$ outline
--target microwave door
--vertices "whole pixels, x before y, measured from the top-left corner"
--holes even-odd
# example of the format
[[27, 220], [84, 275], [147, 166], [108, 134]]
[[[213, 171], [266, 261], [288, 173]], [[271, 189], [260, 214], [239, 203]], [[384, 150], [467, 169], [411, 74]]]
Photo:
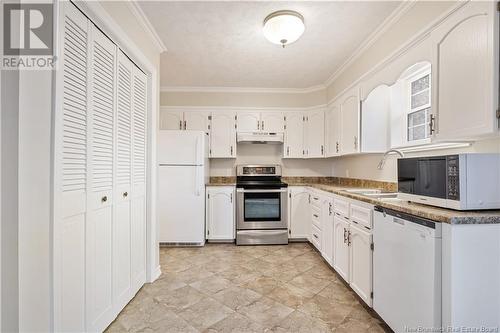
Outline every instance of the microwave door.
[[422, 159], [418, 160], [418, 171], [415, 194], [425, 196], [446, 199], [446, 158], [430, 158], [428, 159]]

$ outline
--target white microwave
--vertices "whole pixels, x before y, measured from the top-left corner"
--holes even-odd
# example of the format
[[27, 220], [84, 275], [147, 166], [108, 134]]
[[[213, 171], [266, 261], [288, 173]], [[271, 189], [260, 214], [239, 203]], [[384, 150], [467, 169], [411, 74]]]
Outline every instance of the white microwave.
[[469, 153], [453, 155], [409, 158], [398, 159], [398, 197], [403, 200], [458, 210], [473, 210], [500, 209], [500, 154], [490, 154]]

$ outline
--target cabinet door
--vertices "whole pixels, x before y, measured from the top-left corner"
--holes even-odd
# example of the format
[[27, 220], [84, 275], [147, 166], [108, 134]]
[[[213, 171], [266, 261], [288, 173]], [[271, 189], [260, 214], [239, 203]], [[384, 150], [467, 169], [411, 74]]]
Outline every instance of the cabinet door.
[[134, 295], [145, 282], [146, 278], [146, 180], [147, 174], [146, 170], [147, 138], [147, 77], [141, 70], [134, 66], [132, 86], [132, 119], [133, 127], [132, 150], [133, 154], [132, 165], [132, 187], [131, 210], [131, 269], [132, 289]]
[[113, 201], [114, 183], [113, 174], [114, 152], [115, 100], [115, 68], [116, 46], [100, 30], [92, 25], [91, 55], [90, 74], [92, 78], [90, 86], [91, 94], [90, 114], [91, 118], [89, 150], [90, 163], [89, 167], [90, 177], [90, 194], [88, 200], [88, 209], [86, 235], [86, 285], [87, 331], [102, 330], [109, 324], [113, 316], [112, 287], [112, 245]]
[[[88, 50], [90, 34], [89, 29], [91, 24], [83, 14], [70, 2], [61, 2], [61, 9], [59, 42], [61, 46], [60, 70], [56, 71], [58, 88], [56, 92], [59, 96], [56, 117], [54, 154], [57, 162], [54, 166], [55, 172], [54, 199], [55, 203], [54, 220], [54, 331], [61, 332], [71, 331], [78, 332], [85, 332], [85, 259], [86, 251], [85, 236], [88, 187], [88, 168], [89, 158], [88, 153], [89, 101]], [[73, 50], [79, 50], [77, 55]]]
[[235, 227], [234, 194], [234, 187], [230, 186], [219, 186], [215, 187], [207, 187], [207, 219], [206, 236], [208, 240], [234, 240]]
[[165, 109], [162, 109], [160, 113], [160, 129], [165, 130], [179, 130], [184, 129], [184, 125], [183, 112], [181, 111]]
[[335, 103], [329, 109], [325, 111], [325, 156], [328, 157], [336, 156], [340, 154], [340, 109], [339, 105]]
[[498, 130], [498, 121], [495, 117], [495, 113], [498, 106], [497, 100], [498, 88], [495, 81], [499, 71], [495, 67], [495, 55], [498, 51], [498, 27], [495, 27], [496, 3], [492, 2], [470, 2], [452, 15], [432, 33], [432, 38], [435, 43], [432, 80], [433, 102], [437, 109], [437, 131], [436, 138], [440, 140], [455, 139], [464, 139], [479, 135], [491, 133]]
[[211, 144], [210, 155], [211, 158], [234, 158], [236, 155], [236, 144], [235, 121], [235, 112], [227, 112], [215, 112], [212, 114], [211, 129], [211, 135], [210, 146]]
[[350, 249], [350, 286], [370, 307], [372, 304], [372, 300], [371, 296], [372, 288], [372, 252], [371, 247], [372, 241], [372, 237], [371, 233], [361, 227], [352, 224], [349, 233]]
[[306, 114], [306, 158], [316, 158], [324, 156], [324, 110], [315, 110]]
[[131, 251], [130, 247], [131, 229], [130, 208], [131, 178], [132, 142], [131, 138], [132, 126], [131, 103], [133, 63], [119, 50], [118, 52], [117, 75], [117, 90], [116, 94], [117, 98], [115, 142], [116, 147], [115, 154], [115, 190], [114, 194], [115, 202], [115, 207], [113, 221], [113, 297], [116, 308], [122, 309], [132, 297], [131, 286], [131, 272], [130, 261]]
[[322, 247], [321, 251], [324, 258], [329, 264], [333, 266], [333, 255], [334, 233], [334, 222], [333, 205], [333, 201], [330, 197], [326, 197], [323, 201], [323, 209], [322, 216], [323, 220], [322, 225]]
[[336, 215], [334, 217], [334, 241], [333, 239], [334, 249], [333, 253], [334, 255], [334, 268], [341, 276], [345, 281], [349, 282], [349, 247], [347, 241], [348, 234], [349, 230], [349, 225], [346, 220]]
[[309, 193], [305, 187], [291, 187], [289, 190], [289, 197], [290, 201], [289, 206], [290, 207], [289, 214], [289, 238], [298, 238], [305, 239], [309, 238], [310, 232], [310, 214], [309, 197]]
[[361, 152], [368, 153], [383, 153], [389, 149], [390, 141], [389, 134], [390, 136], [389, 122], [391, 89], [386, 85], [379, 85], [370, 92], [362, 104], [361, 111], [361, 129], [362, 133]]
[[359, 152], [359, 138], [360, 116], [359, 111], [360, 105], [358, 88], [356, 87], [341, 97], [341, 102], [340, 106], [341, 114], [341, 154], [351, 154]]
[[284, 148], [284, 152], [283, 154], [284, 158], [304, 158], [304, 117], [302, 113], [298, 112], [288, 112], [285, 116], [285, 129]]
[[261, 112], [238, 112], [237, 115], [237, 131], [240, 132], [252, 132], [261, 130], [260, 113]]
[[267, 132], [275, 133], [279, 133], [284, 131], [284, 117], [282, 112], [264, 112], [262, 113], [261, 114], [261, 130]]
[[189, 130], [193, 130], [204, 131], [207, 133], [209, 133], [210, 118], [211, 112], [195, 111], [185, 111], [184, 114], [184, 129]]

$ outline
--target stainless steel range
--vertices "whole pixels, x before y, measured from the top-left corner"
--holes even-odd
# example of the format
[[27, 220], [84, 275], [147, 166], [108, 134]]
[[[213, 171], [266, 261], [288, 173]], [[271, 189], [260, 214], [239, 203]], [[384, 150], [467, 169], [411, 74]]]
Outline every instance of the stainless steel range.
[[242, 245], [267, 244], [288, 244], [287, 209], [287, 184], [281, 181], [281, 165], [239, 165], [236, 170], [237, 175], [236, 194], [237, 199], [236, 212], [237, 219], [236, 234], [236, 245]]

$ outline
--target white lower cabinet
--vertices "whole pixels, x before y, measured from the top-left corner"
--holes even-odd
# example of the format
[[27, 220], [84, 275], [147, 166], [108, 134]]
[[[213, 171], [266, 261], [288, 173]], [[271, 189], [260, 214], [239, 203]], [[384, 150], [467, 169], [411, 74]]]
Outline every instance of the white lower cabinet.
[[372, 289], [372, 251], [371, 247], [372, 241], [372, 234], [365, 227], [352, 223], [350, 226], [348, 239], [349, 249], [349, 283], [352, 289], [370, 306], [372, 306], [372, 299], [371, 295]]
[[305, 187], [297, 187], [289, 187], [289, 238], [294, 239], [309, 239], [310, 235], [310, 219], [309, 196], [309, 190]]
[[334, 268], [337, 272], [345, 281], [349, 282], [349, 246], [347, 242], [347, 237], [349, 229], [349, 222], [342, 217], [335, 215], [334, 218], [334, 259]]
[[322, 207], [322, 215], [323, 219], [322, 226], [322, 241], [321, 252], [323, 257], [332, 267], [334, 262], [333, 258], [334, 250], [333, 252], [334, 240], [333, 242], [334, 236], [333, 207], [333, 198], [329, 196], [325, 196]]
[[206, 196], [206, 236], [207, 240], [220, 241], [224, 241], [233, 240], [235, 237], [235, 207], [234, 209], [235, 190], [234, 186], [213, 186], [207, 187]]
[[292, 239], [297, 233], [296, 229], [299, 225], [301, 232], [308, 233], [306, 237], [314, 247], [320, 252], [322, 256], [351, 287], [366, 304], [372, 307], [372, 273], [373, 269], [372, 258], [372, 231], [373, 207], [366, 203], [315, 189], [304, 187], [289, 187], [290, 206], [289, 213], [289, 228]]

